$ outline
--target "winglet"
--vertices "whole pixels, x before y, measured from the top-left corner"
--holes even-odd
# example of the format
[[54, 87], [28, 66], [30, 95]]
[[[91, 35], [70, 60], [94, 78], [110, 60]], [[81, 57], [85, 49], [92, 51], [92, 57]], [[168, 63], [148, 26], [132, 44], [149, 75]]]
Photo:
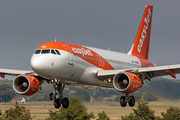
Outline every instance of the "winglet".
[[146, 5], [145, 11], [140, 24], [139, 29], [136, 36], [134, 44], [133, 44], [131, 49], [128, 54], [131, 55], [135, 56], [139, 58], [143, 58], [147, 60], [148, 60], [149, 48], [150, 40], [151, 26], [152, 18], [153, 6], [149, 5]]
[[0, 73], [0, 77], [5, 78], [5, 74], [4, 73]]
[[170, 77], [176, 78], [176, 75], [172, 70], [168, 69], [166, 70], [165, 71], [170, 75], [172, 76]]

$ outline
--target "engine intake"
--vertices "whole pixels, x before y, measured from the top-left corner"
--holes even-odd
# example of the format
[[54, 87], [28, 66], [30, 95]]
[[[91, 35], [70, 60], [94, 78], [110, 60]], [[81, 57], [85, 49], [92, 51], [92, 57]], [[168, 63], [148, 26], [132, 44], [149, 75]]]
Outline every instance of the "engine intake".
[[36, 77], [28, 75], [20, 75], [16, 77], [13, 82], [13, 87], [16, 92], [21, 95], [29, 96], [34, 94], [38, 92], [39, 91], [41, 87], [41, 83], [40, 82]]
[[135, 74], [127, 72], [122, 72], [117, 74], [116, 74], [113, 79], [113, 85], [116, 90], [120, 92], [127, 93], [131, 93], [136, 91], [140, 89], [138, 88], [141, 88], [142, 84], [141, 83], [141, 79]]

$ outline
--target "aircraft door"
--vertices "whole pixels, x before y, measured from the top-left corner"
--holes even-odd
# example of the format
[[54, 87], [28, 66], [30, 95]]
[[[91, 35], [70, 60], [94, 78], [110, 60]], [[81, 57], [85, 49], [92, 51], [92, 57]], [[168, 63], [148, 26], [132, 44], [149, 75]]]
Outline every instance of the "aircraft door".
[[68, 65], [73, 65], [73, 54], [71, 53], [73, 53], [69, 46], [67, 45], [63, 45], [65, 49], [68, 53]]

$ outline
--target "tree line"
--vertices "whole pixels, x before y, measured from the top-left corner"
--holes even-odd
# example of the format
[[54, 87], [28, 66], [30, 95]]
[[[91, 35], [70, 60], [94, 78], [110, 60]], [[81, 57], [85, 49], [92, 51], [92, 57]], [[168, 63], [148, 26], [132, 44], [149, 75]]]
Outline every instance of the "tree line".
[[[145, 81], [145, 83], [140, 90], [134, 93], [132, 93], [135, 97], [136, 99], [140, 99], [142, 95], [143, 97], [144, 95], [144, 99], [148, 101], [155, 101], [159, 98], [172, 99], [180, 99], [180, 80], [176, 80], [168, 79], [161, 77], [157, 78], [152, 79], [152, 81]], [[92, 89], [84, 89], [66, 86], [64, 92], [64, 96], [67, 97], [77, 96], [78, 97], [84, 101], [89, 101], [93, 98], [94, 101], [103, 101], [103, 98], [108, 97], [114, 98], [116, 100], [115, 101], [119, 102], [120, 97], [124, 94], [117, 91], [114, 89], [100, 89], [96, 90]], [[12, 85], [13, 80], [0, 80], [0, 102], [8, 102], [14, 98], [16, 96], [20, 96], [13, 90]], [[42, 90], [40, 91], [36, 94], [27, 98], [28, 101], [49, 101], [49, 93], [53, 92], [53, 86], [44, 82], [42, 85]]]

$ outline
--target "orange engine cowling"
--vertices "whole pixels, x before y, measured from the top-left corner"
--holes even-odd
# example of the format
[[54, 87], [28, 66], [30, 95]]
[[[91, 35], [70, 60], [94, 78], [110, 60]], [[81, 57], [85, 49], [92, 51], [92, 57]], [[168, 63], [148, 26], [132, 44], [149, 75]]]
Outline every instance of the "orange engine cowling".
[[117, 74], [116, 74], [113, 79], [113, 85], [116, 90], [120, 92], [127, 93], [131, 93], [136, 91], [140, 89], [142, 85], [141, 80], [137, 75], [132, 73], [126, 72], [122, 72]]
[[16, 77], [13, 82], [13, 87], [16, 92], [21, 95], [29, 96], [34, 94], [38, 92], [39, 91], [41, 87], [41, 83], [40, 82], [36, 77], [28, 75], [20, 75]]

